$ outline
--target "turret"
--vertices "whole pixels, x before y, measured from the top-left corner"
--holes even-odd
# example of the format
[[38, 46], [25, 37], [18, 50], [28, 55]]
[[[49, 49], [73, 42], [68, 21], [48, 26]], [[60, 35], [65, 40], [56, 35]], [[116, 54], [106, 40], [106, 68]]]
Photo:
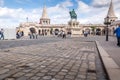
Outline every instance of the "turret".
[[46, 25], [50, 24], [50, 20], [47, 15], [47, 11], [46, 6], [44, 6], [42, 14], [42, 17], [40, 19], [40, 24], [45, 24]]
[[113, 1], [111, 0], [111, 1], [107, 15], [105, 19], [106, 22], [109, 17], [109, 20], [107, 21], [112, 22], [113, 22], [117, 20], [118, 19], [115, 14], [114, 12]]

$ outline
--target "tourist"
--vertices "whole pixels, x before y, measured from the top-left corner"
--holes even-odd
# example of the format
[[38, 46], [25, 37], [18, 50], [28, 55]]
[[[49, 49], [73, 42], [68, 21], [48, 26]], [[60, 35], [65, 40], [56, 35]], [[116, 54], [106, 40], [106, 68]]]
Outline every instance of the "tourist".
[[1, 41], [1, 39], [4, 40], [4, 30], [2, 28], [0, 31], [0, 36], [1, 34], [0, 39]]
[[120, 23], [118, 27], [118, 28], [115, 29], [114, 33], [116, 33], [117, 40], [117, 44], [120, 48]]
[[66, 34], [64, 30], [62, 33], [62, 38], [66, 38]]
[[21, 32], [21, 36], [24, 36], [24, 32], [22, 30]]
[[86, 29], [84, 32], [84, 36], [87, 37], [88, 33], [88, 31]]
[[1, 30], [0, 32], [0, 41], [1, 39]]
[[31, 32], [28, 33], [28, 34], [28, 35], [31, 40], [32, 36]]
[[21, 32], [19, 31], [17, 31], [16, 36], [16, 37], [18, 40], [21, 36]]

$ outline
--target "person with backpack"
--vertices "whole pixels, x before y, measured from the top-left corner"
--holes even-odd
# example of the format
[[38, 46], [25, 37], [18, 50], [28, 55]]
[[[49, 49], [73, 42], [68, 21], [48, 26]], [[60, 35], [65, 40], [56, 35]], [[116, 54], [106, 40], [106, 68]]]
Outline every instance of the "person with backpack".
[[4, 40], [4, 30], [2, 28], [0, 31], [0, 41], [1, 39]]
[[116, 34], [117, 42], [117, 46], [119, 46], [120, 48], [120, 23], [118, 27], [118, 28], [115, 29], [114, 33]]

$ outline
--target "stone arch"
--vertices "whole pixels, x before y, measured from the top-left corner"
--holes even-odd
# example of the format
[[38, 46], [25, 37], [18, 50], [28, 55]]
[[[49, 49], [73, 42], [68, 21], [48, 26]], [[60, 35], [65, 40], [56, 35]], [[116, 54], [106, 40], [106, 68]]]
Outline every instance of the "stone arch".
[[47, 29], [45, 29], [45, 35], [47, 35]]
[[101, 29], [100, 28], [96, 28], [96, 35], [101, 35]]
[[52, 28], [49, 30], [51, 35], [53, 34], [53, 28]]
[[32, 28], [29, 28], [30, 32], [32, 33], [36, 33], [36, 29], [34, 27], [30, 27]]
[[58, 35], [59, 31], [59, 29], [55, 29], [54, 33], [55, 31], [55, 35]]
[[87, 28], [83, 31], [86, 32], [87, 31], [89, 35], [91, 30], [90, 28]]
[[67, 34], [71, 34], [70, 35], [72, 34], [71, 29], [67, 29]]
[[38, 33], [40, 36], [41, 34], [41, 30], [39, 28]]
[[102, 35], [105, 35], [105, 29], [102, 29]]
[[45, 34], [45, 30], [43, 28], [42, 30], [42, 34], [44, 37]]

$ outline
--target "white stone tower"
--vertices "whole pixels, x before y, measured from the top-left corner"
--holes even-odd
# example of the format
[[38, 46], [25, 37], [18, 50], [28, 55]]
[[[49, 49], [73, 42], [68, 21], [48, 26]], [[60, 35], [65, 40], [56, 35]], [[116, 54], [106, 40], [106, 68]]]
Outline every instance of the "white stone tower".
[[111, 0], [109, 8], [107, 15], [105, 19], [106, 22], [108, 16], [109, 18], [109, 22], [113, 22], [117, 20], [119, 18], [117, 17], [116, 16], [114, 12], [113, 1]]
[[42, 14], [42, 17], [40, 19], [40, 24], [49, 25], [50, 24], [50, 20], [47, 15], [47, 11], [46, 6], [44, 6]]

